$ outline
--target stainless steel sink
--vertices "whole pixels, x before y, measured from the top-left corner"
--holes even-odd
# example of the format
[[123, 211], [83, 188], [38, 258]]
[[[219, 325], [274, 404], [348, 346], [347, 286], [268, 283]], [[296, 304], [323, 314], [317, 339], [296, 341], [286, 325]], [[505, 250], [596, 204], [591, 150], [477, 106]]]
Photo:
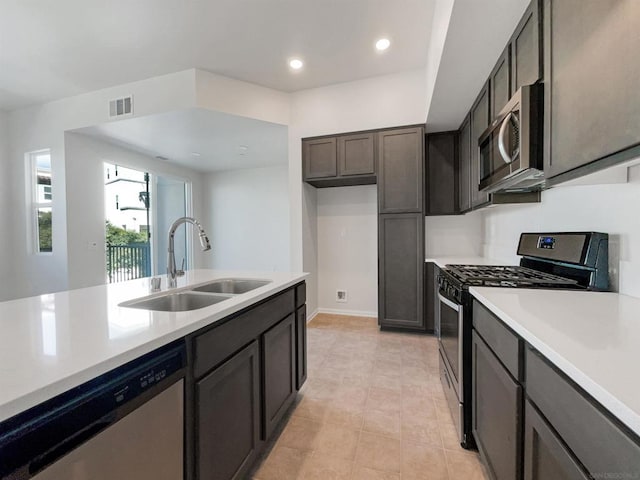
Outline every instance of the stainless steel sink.
[[242, 279], [236, 278], [226, 278], [217, 280], [193, 289], [192, 291], [197, 292], [217, 293], [226, 294], [242, 294], [271, 283], [271, 280]]
[[196, 310], [202, 308], [221, 302], [230, 298], [229, 296], [217, 295], [209, 295], [193, 293], [188, 292], [179, 292], [147, 299], [140, 299], [127, 301], [120, 304], [123, 307], [134, 308], [157, 311], [172, 312], [179, 312]]

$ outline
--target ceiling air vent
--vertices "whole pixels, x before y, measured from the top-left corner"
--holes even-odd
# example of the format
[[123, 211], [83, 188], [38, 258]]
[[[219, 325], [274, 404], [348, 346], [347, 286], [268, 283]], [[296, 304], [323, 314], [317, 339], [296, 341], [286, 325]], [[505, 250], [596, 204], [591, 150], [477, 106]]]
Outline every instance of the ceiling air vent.
[[132, 115], [133, 111], [133, 99], [132, 95], [120, 98], [109, 101], [109, 117], [112, 118]]

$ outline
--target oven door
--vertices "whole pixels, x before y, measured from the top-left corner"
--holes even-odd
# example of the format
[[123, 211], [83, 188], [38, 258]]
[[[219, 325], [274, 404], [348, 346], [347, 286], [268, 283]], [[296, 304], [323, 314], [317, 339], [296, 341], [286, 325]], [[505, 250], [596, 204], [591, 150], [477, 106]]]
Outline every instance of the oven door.
[[453, 375], [453, 385], [459, 399], [463, 399], [462, 374], [462, 349], [463, 327], [463, 306], [447, 298], [440, 292], [438, 293], [439, 325], [438, 339], [443, 356], [443, 358], [448, 365], [450, 373]]

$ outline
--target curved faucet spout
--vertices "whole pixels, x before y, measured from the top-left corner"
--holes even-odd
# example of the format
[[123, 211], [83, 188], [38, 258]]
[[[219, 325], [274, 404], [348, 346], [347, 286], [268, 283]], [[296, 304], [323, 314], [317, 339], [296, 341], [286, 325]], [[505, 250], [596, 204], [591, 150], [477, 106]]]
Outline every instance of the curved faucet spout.
[[175, 288], [177, 285], [177, 277], [184, 275], [184, 269], [177, 270], [175, 261], [174, 240], [175, 233], [178, 227], [182, 224], [190, 224], [197, 228], [199, 232], [199, 240], [203, 251], [207, 251], [211, 249], [211, 247], [208, 236], [200, 223], [195, 219], [191, 217], [181, 217], [174, 221], [169, 230], [168, 253], [167, 270], [169, 285], [170, 288]]

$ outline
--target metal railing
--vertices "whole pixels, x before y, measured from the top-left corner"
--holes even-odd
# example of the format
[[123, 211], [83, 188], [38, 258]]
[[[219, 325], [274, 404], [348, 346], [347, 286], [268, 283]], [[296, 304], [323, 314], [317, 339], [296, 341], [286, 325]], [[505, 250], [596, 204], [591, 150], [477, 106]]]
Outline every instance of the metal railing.
[[107, 270], [109, 283], [113, 283], [140, 278], [151, 276], [151, 252], [149, 243], [136, 243], [127, 245], [107, 245]]

